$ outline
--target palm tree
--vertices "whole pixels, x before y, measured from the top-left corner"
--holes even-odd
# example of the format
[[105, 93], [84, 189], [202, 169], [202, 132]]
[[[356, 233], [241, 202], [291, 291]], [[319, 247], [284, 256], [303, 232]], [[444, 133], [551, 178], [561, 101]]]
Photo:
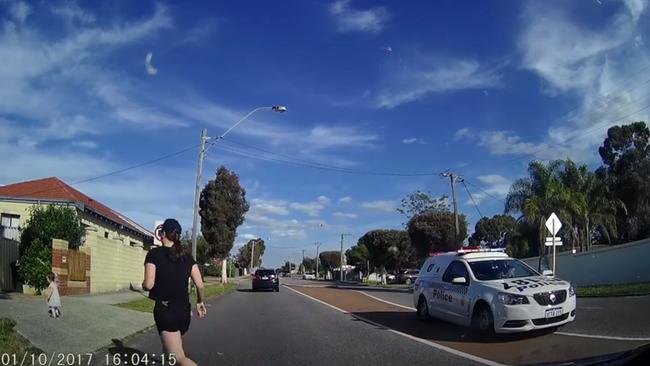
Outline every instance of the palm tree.
[[505, 214], [521, 213], [520, 219], [532, 226], [536, 226], [538, 231], [538, 249], [540, 260], [539, 266], [541, 267], [542, 256], [545, 255], [544, 246], [544, 226], [546, 219], [552, 212], [556, 213], [563, 222], [572, 226], [574, 222], [572, 212], [575, 208], [575, 200], [558, 177], [563, 161], [557, 160], [547, 164], [537, 161], [530, 162], [528, 170], [530, 176], [516, 180], [511, 187], [506, 199]]
[[592, 236], [594, 229], [600, 229], [607, 239], [608, 243], [611, 244], [611, 237], [617, 237], [616, 213], [620, 210], [625, 211], [625, 206], [621, 200], [615, 197], [610, 193], [604, 180], [589, 170], [586, 165], [577, 166], [573, 161], [567, 159], [563, 164], [563, 170], [560, 175], [561, 180], [572, 196], [570, 208], [577, 224], [576, 229], [580, 250], [590, 250]]

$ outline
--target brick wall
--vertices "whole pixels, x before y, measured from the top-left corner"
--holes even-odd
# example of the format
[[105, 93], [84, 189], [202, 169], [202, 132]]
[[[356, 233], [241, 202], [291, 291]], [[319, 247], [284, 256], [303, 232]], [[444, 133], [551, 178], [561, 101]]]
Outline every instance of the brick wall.
[[89, 254], [85, 248], [79, 250], [83, 255], [86, 271], [86, 276], [85, 281], [68, 281], [68, 261], [69, 255], [68, 242], [63, 240], [54, 239], [52, 245], [52, 271], [57, 275], [58, 281], [59, 291], [61, 295], [74, 295], [90, 293], [91, 281], [91, 262]]

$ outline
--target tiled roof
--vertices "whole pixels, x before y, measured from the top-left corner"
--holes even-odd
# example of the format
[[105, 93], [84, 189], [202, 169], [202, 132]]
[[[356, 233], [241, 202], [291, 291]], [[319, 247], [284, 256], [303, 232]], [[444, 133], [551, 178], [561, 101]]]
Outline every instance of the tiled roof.
[[42, 179], [0, 186], [0, 198], [16, 198], [28, 200], [50, 200], [65, 201], [83, 204], [87, 208], [96, 213], [116, 223], [150, 238], [153, 234], [133, 221], [118, 212], [91, 198], [67, 184], [58, 178], [51, 177]]

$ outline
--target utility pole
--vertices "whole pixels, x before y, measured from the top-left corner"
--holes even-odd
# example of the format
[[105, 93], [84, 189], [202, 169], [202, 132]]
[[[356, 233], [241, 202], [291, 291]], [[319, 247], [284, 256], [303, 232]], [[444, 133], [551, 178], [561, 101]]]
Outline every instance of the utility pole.
[[196, 179], [195, 192], [194, 208], [193, 215], [192, 234], [191, 238], [192, 242], [192, 249], [191, 247], [192, 257], [196, 260], [197, 258], [196, 252], [197, 250], [198, 212], [199, 208], [201, 176], [202, 176], [202, 170], [205, 153], [205, 144], [207, 137], [207, 129], [202, 129], [200, 139], [200, 144], [198, 164]]
[[256, 240], [252, 240], [251, 243], [252, 243], [251, 248], [251, 252], [250, 269], [251, 274], [252, 272], [254, 261], [254, 249]]
[[340, 236], [341, 236], [340, 249], [340, 279], [341, 283], [344, 279], [343, 270], [343, 261], [344, 257], [343, 250], [343, 246], [344, 236], [350, 236], [353, 234], [345, 233], [341, 233]]
[[441, 173], [441, 176], [450, 178], [453, 203], [455, 223], [455, 238], [458, 243], [460, 235], [459, 228], [459, 222], [456, 197], [455, 186], [456, 181], [460, 178], [457, 174], [448, 172], [444, 172], [446, 173]]
[[322, 244], [319, 242], [315, 242], [316, 248], [317, 246], [316, 255], [316, 279], [320, 278], [319, 277], [319, 246]]
[[305, 255], [305, 249], [302, 249], [302, 262], [303, 270], [303, 274], [305, 274], [305, 269], [306, 271], [305, 264], [305, 258], [304, 253]]

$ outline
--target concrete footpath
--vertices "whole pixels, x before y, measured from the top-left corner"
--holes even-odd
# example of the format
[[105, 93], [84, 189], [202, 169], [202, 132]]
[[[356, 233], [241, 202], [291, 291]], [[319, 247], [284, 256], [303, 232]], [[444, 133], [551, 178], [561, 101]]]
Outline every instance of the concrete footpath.
[[83, 353], [92, 352], [111, 343], [114, 338], [120, 339], [154, 325], [152, 314], [120, 308], [112, 305], [137, 299], [142, 298], [141, 294], [130, 291], [95, 295], [62, 297], [62, 317], [54, 319], [48, 315], [46, 302], [43, 296], [37, 297], [29, 295], [9, 293], [0, 295], [0, 318], [9, 318], [15, 320], [17, 324], [15, 329], [36, 347], [49, 354], [62, 352], [71, 353]]

